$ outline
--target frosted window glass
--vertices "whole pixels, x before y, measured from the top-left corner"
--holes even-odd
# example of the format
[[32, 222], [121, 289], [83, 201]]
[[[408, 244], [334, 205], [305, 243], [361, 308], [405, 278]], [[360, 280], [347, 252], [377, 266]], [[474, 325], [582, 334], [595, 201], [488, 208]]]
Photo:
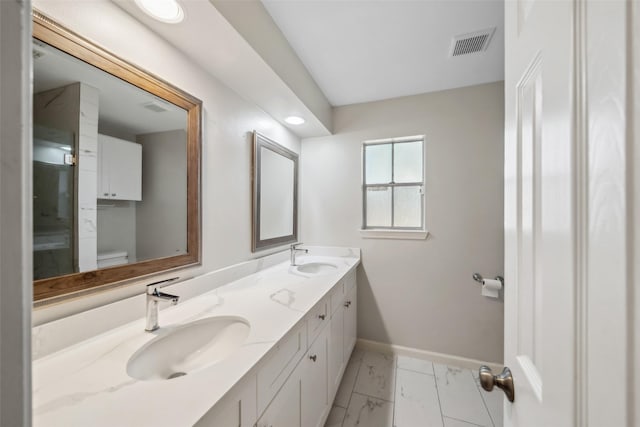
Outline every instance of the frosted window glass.
[[394, 187], [394, 227], [421, 227], [422, 198], [420, 186], [409, 186], [405, 187]]
[[422, 141], [415, 141], [417, 142], [399, 143], [394, 144], [394, 182], [399, 183], [422, 182], [422, 162], [423, 158], [422, 151]]
[[366, 217], [366, 225], [369, 227], [391, 227], [391, 201], [392, 189], [389, 187], [372, 187], [366, 189], [366, 200], [367, 206]]
[[381, 144], [379, 145], [369, 145], [365, 147], [365, 167], [366, 173], [365, 182], [368, 184], [387, 184], [391, 182], [392, 178], [392, 173], [391, 169], [392, 165], [392, 144]]

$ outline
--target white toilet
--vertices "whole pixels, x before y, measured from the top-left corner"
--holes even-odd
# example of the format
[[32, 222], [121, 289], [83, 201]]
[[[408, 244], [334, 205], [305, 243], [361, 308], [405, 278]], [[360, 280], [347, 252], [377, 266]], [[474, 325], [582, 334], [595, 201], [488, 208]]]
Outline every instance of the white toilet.
[[97, 257], [97, 267], [100, 268], [115, 266], [119, 265], [128, 264], [128, 253], [125, 251], [115, 251], [111, 252], [98, 253]]

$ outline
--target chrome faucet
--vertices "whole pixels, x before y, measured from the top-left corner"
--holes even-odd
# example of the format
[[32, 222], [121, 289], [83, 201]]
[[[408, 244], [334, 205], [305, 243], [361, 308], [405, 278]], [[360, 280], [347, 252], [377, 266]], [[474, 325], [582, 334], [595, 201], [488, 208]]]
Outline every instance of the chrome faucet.
[[146, 288], [146, 324], [145, 331], [151, 332], [156, 330], [159, 328], [158, 319], [158, 305], [159, 301], [169, 301], [175, 306], [179, 300], [179, 296], [164, 293], [159, 291], [160, 285], [165, 285], [178, 279], [178, 277], [172, 278], [148, 284]]
[[297, 252], [301, 252], [308, 253], [308, 249], [300, 249], [297, 247], [303, 244], [303, 243], [299, 242], [301, 243], [296, 243], [291, 245], [290, 250], [291, 250], [290, 261], [290, 265], [292, 266], [296, 266], [296, 254]]

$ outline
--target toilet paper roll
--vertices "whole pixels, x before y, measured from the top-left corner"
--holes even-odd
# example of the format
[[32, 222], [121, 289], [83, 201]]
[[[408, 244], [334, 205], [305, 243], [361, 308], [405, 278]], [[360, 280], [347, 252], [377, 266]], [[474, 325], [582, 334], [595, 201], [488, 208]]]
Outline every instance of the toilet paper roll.
[[484, 296], [494, 298], [499, 298], [499, 292], [502, 287], [501, 281], [494, 279], [483, 279], [482, 284], [482, 289], [481, 294]]

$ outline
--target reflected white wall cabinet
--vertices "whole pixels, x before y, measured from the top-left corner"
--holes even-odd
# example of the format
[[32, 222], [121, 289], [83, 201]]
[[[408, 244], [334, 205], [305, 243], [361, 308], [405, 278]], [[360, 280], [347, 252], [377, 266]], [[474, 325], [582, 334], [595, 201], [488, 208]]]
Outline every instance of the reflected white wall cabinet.
[[125, 200], [131, 200], [138, 201], [142, 200], [142, 145], [104, 135], [98, 134], [98, 198], [102, 199]]

